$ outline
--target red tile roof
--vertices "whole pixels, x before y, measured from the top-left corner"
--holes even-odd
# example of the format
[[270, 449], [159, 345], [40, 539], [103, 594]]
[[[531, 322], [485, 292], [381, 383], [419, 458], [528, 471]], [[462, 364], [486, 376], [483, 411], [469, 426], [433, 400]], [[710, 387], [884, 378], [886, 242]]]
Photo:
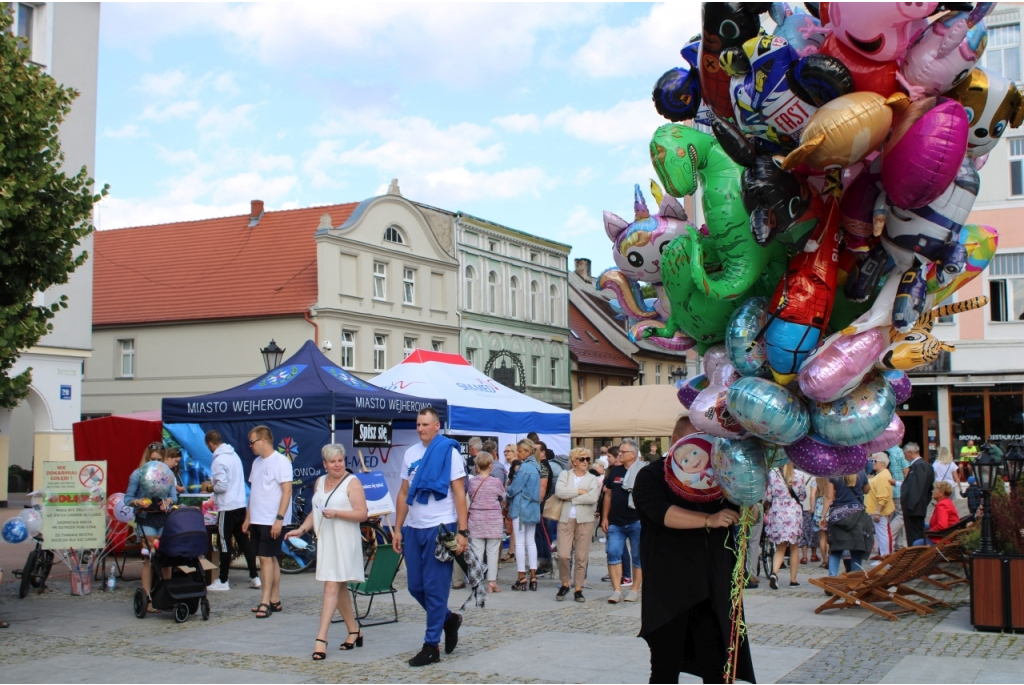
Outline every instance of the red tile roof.
[[144, 323], [300, 315], [318, 300], [315, 232], [322, 214], [330, 213], [335, 227], [347, 220], [358, 203], [350, 203], [264, 213], [256, 226], [250, 229], [248, 215], [95, 232], [93, 256], [93, 326], [105, 326]]
[[569, 307], [570, 331], [570, 352], [577, 360], [579, 364], [608, 367], [633, 371], [637, 371], [639, 367], [637, 363], [617, 349], [586, 317], [571, 301]]

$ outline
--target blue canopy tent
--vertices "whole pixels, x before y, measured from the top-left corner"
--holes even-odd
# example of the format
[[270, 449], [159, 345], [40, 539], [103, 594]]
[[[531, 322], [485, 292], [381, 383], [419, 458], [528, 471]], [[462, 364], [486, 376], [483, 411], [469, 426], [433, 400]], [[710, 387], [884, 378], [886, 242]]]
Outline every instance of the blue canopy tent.
[[[293, 356], [269, 373], [230, 389], [202, 396], [162, 399], [162, 421], [169, 434], [208, 470], [213, 456], [204, 444], [205, 431], [216, 429], [225, 441], [235, 447], [248, 474], [254, 456], [248, 446], [248, 432], [256, 425], [265, 425], [271, 429], [277, 449], [292, 460], [295, 477], [308, 487], [322, 471], [320, 448], [335, 441], [336, 431], [351, 429], [352, 418], [392, 420], [395, 428], [414, 428], [417, 414], [423, 407], [431, 407], [438, 412], [442, 425], [447, 421], [448, 407], [446, 400], [415, 397], [386, 390], [365, 382], [339, 367], [319, 351], [313, 341], [307, 341]], [[347, 461], [350, 468], [358, 464], [358, 456], [349, 453]]]

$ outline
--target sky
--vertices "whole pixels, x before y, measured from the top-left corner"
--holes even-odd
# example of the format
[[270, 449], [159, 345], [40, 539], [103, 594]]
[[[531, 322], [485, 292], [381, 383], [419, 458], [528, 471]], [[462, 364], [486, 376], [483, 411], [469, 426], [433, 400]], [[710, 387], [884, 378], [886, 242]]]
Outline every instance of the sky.
[[651, 135], [664, 122], [654, 110], [649, 94], [662, 72], [683, 63], [678, 51], [700, 28], [700, 3], [646, 4], [386, 4], [345, 2], [289, 4], [157, 4], [103, 3], [101, 19], [96, 179], [111, 186], [96, 215], [99, 230], [248, 213], [250, 200], [263, 199], [268, 210], [360, 201], [383, 193], [396, 177], [405, 198], [450, 210], [461, 211], [573, 246], [572, 256], [593, 259], [595, 272], [612, 265], [611, 244], [603, 229], [602, 209], [632, 219], [633, 185], [654, 177], [646, 148]]

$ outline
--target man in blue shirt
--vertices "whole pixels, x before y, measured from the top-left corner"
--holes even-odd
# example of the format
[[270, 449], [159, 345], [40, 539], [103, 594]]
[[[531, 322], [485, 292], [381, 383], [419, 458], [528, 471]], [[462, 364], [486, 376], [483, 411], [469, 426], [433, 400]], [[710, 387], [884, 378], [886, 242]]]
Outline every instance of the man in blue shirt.
[[909, 466], [902, 448], [898, 444], [887, 451], [890, 461], [889, 468], [894, 482], [893, 489], [893, 496], [895, 508], [890, 520], [890, 528], [894, 551], [906, 546], [902, 508], [900, 500], [901, 486]]

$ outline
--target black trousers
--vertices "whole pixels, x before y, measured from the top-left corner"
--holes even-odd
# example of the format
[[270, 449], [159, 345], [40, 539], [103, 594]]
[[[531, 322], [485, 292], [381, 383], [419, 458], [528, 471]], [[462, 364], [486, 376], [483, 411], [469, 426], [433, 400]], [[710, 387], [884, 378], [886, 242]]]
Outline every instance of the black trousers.
[[246, 559], [250, 578], [258, 577], [258, 572], [254, 555], [250, 545], [249, 537], [241, 532], [247, 511], [244, 507], [233, 510], [220, 512], [218, 523], [220, 561], [219, 580], [227, 583], [231, 560], [231, 540], [234, 539], [235, 543]]
[[723, 683], [724, 669], [726, 661], [726, 650], [722, 637], [722, 631], [709, 599], [682, 613], [671, 621], [645, 637], [650, 649], [651, 670], [650, 683], [678, 683], [680, 672], [692, 673], [701, 677], [705, 683]]
[[915, 541], [924, 538], [925, 530], [925, 516], [910, 516], [904, 513], [904, 529], [908, 546], [913, 545]]

